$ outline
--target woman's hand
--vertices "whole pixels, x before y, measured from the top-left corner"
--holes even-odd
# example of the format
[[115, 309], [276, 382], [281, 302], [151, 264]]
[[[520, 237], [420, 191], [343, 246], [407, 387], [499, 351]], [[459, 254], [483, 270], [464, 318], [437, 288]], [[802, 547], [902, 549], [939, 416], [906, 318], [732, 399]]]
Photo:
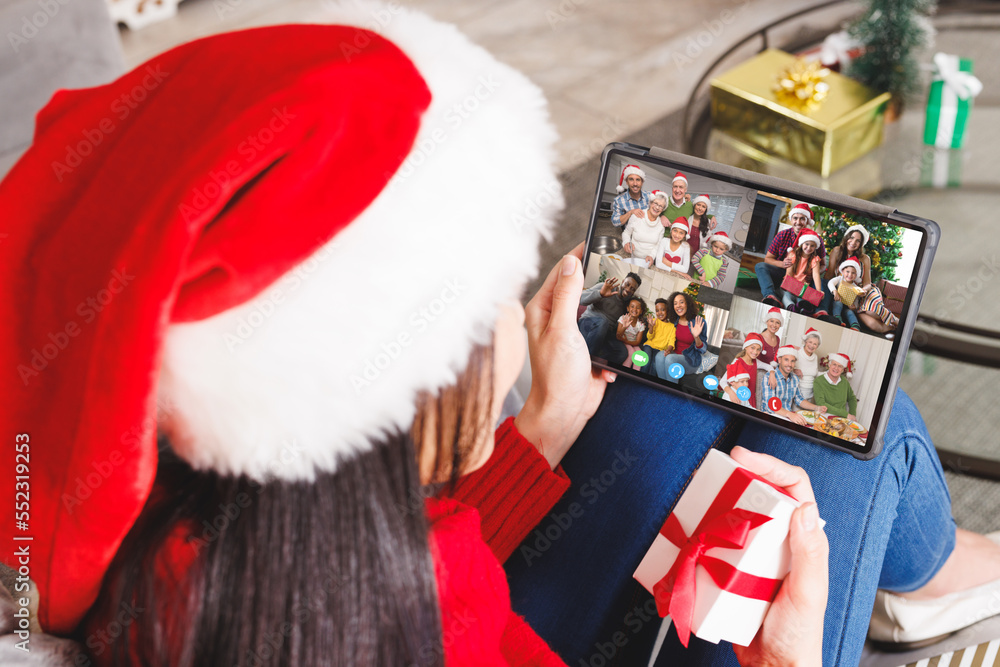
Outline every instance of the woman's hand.
[[700, 316], [696, 316], [693, 321], [690, 322], [690, 329], [692, 334], [695, 339], [699, 339], [701, 334], [704, 329], [704, 319]]
[[515, 420], [515, 426], [522, 435], [536, 446], [554, 470], [602, 401], [607, 382], [615, 381], [614, 373], [593, 368], [585, 341], [578, 328], [576, 315], [583, 286], [583, 273], [580, 261], [583, 250], [582, 242], [552, 270], [540, 290], [525, 307], [525, 322], [528, 333], [529, 351], [532, 374], [532, 385], [523, 408]]
[[776, 372], [772, 369], [768, 374], [768, 382], [769, 386], [772, 390], [776, 389], [777, 385], [776, 378]]
[[631, 255], [632, 254], [634, 250], [634, 246], [630, 243], [625, 243], [623, 247], [623, 249]]
[[801, 469], [764, 454], [757, 454], [738, 446], [732, 450], [732, 457], [753, 472], [784, 488], [803, 504], [791, 515], [789, 540], [791, 551], [790, 571], [784, 580], [753, 642], [748, 647], [732, 646], [738, 660], [744, 666], [812, 665], [819, 667], [822, 663], [823, 622], [828, 592], [828, 565], [829, 545], [825, 534], [820, 526], [817, 508], [808, 475]]
[[709, 218], [709, 229], [710, 231], [716, 229], [718, 223], [716, 217], [715, 218], [714, 216]]
[[797, 377], [801, 379], [803, 376], [803, 371], [797, 368], [793, 371]]

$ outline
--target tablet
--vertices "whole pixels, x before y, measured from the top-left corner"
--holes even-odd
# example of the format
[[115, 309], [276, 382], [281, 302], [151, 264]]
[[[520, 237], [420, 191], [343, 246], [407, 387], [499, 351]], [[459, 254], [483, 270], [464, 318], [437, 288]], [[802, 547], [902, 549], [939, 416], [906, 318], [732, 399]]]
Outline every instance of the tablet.
[[578, 323], [595, 365], [671, 392], [677, 392], [865, 459], [877, 456], [939, 236], [938, 224], [886, 206], [656, 148], [614, 143], [605, 147], [587, 234], [584, 258], [585, 282]]

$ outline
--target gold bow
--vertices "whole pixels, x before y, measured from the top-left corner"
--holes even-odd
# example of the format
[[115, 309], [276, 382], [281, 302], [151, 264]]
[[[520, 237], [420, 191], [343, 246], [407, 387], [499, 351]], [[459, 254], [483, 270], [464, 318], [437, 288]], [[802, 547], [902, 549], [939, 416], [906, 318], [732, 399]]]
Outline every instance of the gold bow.
[[808, 62], [800, 58], [782, 72], [778, 77], [778, 81], [773, 90], [777, 95], [779, 101], [787, 106], [795, 106], [801, 108], [809, 108], [817, 106], [825, 99], [829, 92], [830, 86], [823, 80], [831, 71], [815, 60]]

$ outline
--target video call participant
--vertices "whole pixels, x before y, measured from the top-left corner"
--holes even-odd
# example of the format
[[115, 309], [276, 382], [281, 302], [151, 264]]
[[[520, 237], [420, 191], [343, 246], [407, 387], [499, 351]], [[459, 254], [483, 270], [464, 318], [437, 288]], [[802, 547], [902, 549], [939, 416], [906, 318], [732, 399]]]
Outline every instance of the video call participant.
[[800, 379], [799, 388], [801, 395], [807, 400], [813, 400], [813, 385], [818, 373], [818, 356], [816, 352], [822, 341], [821, 334], [810, 326], [803, 336], [803, 346], [797, 350], [797, 361], [795, 372]]
[[669, 235], [661, 238], [656, 249], [655, 262], [656, 267], [663, 270], [675, 272], [686, 279], [690, 280], [690, 268], [691, 252], [690, 247], [686, 240], [689, 232], [689, 226], [685, 218], [681, 217], [674, 220], [667, 231]]
[[719, 386], [732, 402], [740, 402], [734, 390], [729, 383], [730, 369], [737, 370], [741, 373], [746, 372], [750, 379], [748, 386], [751, 392], [751, 396], [749, 400], [751, 407], [758, 408], [756, 393], [757, 361], [764, 343], [759, 334], [752, 332], [744, 340], [741, 351], [727, 367], [727, 373], [720, 379]]
[[689, 240], [693, 253], [697, 253], [701, 246], [702, 240], [710, 235], [717, 225], [716, 217], [708, 214], [711, 207], [710, 197], [707, 195], [700, 195], [691, 200], [693, 209], [692, 213], [688, 218], [691, 229]]
[[747, 407], [756, 407], [748, 400], [740, 400], [738, 396], [738, 390], [742, 387], [748, 387], [750, 379], [750, 373], [745, 370], [745, 367], [737, 363], [728, 365], [726, 375], [730, 391], [723, 391], [722, 398], [727, 401], [734, 402]]
[[[812, 210], [805, 202], [794, 206], [789, 214], [790, 228], [781, 231], [776, 234], [768, 247], [764, 260], [754, 267], [764, 302], [781, 308], [782, 303], [776, 292], [775, 284], [779, 285], [794, 261], [787, 255], [789, 248], [793, 248], [802, 229], [813, 226], [814, 219]], [[821, 239], [817, 251], [822, 262], [826, 261], [826, 251]]]
[[856, 420], [857, 406], [858, 400], [848, 380], [853, 374], [850, 370], [850, 358], [840, 353], [830, 354], [828, 371], [818, 376], [814, 383], [814, 404], [826, 407], [829, 414], [841, 417], [845, 417], [850, 420]]
[[727, 276], [728, 264], [724, 254], [732, 247], [732, 239], [724, 232], [719, 232], [708, 237], [708, 247], [697, 250], [692, 258], [692, 275], [697, 271], [700, 275], [695, 281], [702, 285], [718, 289], [724, 282]]
[[[684, 174], [678, 171], [672, 181], [671, 188], [671, 196], [669, 199], [667, 208], [664, 214], [668, 221], [673, 221], [680, 217], [689, 218], [694, 212], [693, 206], [687, 193], [688, 182]], [[668, 226], [670, 222], [664, 221], [664, 227]], [[669, 235], [669, 229], [664, 235]]]
[[619, 194], [612, 202], [612, 223], [615, 227], [619, 227], [627, 223], [630, 217], [648, 208], [649, 202], [649, 192], [643, 191], [642, 187], [646, 177], [644, 171], [636, 165], [629, 164], [623, 168], [619, 184], [615, 189]]
[[[776, 387], [772, 388], [766, 381], [763, 386], [763, 398], [761, 404], [761, 410], [769, 414], [775, 414], [795, 423], [804, 426], [808, 424], [807, 420], [801, 415], [795, 412], [797, 406], [823, 413], [827, 411], [826, 406], [818, 406], [804, 398], [799, 390], [800, 380], [795, 373], [798, 350], [794, 345], [783, 345], [777, 352], [777, 361], [775, 365]], [[770, 404], [773, 397], [779, 398], [780, 406], [777, 410], [773, 410]]]
[[646, 261], [646, 267], [653, 264], [659, 242], [663, 238], [660, 217], [667, 205], [667, 194], [659, 190], [654, 190], [649, 196], [649, 204], [647, 209], [631, 215], [625, 225], [622, 233], [623, 249], [630, 254], [633, 258]]
[[[665, 356], [663, 362], [667, 368], [675, 363], [682, 364], [687, 375], [697, 373], [701, 365], [702, 357], [707, 350], [707, 325], [704, 320], [698, 313], [698, 304], [689, 294], [682, 292], [675, 292], [669, 298], [668, 320], [675, 325], [675, 352]], [[677, 378], [667, 377], [669, 381], [677, 382]]]
[[675, 336], [675, 325], [668, 320], [669, 303], [665, 298], [656, 298], [654, 305], [654, 314], [647, 317], [647, 337], [642, 349], [650, 357], [647, 365], [642, 368], [642, 372], [656, 376], [662, 379], [668, 379], [667, 366], [664, 362], [665, 357], [674, 351], [676, 341]]
[[776, 359], [776, 353], [781, 344], [778, 332], [784, 324], [782, 313], [782, 309], [777, 307], [772, 307], [765, 316], [765, 329], [759, 334], [761, 341], [762, 349], [758, 358], [758, 366], [766, 371], [772, 369], [772, 364]]
[[626, 360], [628, 353], [625, 344], [617, 340], [618, 321], [626, 312], [628, 303], [641, 283], [641, 279], [636, 273], [629, 273], [619, 287], [617, 278], [609, 278], [582, 293], [580, 304], [588, 306], [578, 321], [578, 327], [586, 342], [590, 355], [606, 358], [609, 362], [621, 364]]

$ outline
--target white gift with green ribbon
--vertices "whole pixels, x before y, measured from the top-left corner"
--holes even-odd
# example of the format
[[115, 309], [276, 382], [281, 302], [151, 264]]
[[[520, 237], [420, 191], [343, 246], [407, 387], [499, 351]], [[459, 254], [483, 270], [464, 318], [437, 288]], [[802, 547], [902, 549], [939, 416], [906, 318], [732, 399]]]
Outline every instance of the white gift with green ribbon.
[[935, 74], [932, 80], [927, 104], [924, 143], [939, 148], [962, 148], [968, 117], [972, 107], [973, 99], [982, 91], [982, 84], [972, 73], [972, 60], [938, 52], [933, 58]]

